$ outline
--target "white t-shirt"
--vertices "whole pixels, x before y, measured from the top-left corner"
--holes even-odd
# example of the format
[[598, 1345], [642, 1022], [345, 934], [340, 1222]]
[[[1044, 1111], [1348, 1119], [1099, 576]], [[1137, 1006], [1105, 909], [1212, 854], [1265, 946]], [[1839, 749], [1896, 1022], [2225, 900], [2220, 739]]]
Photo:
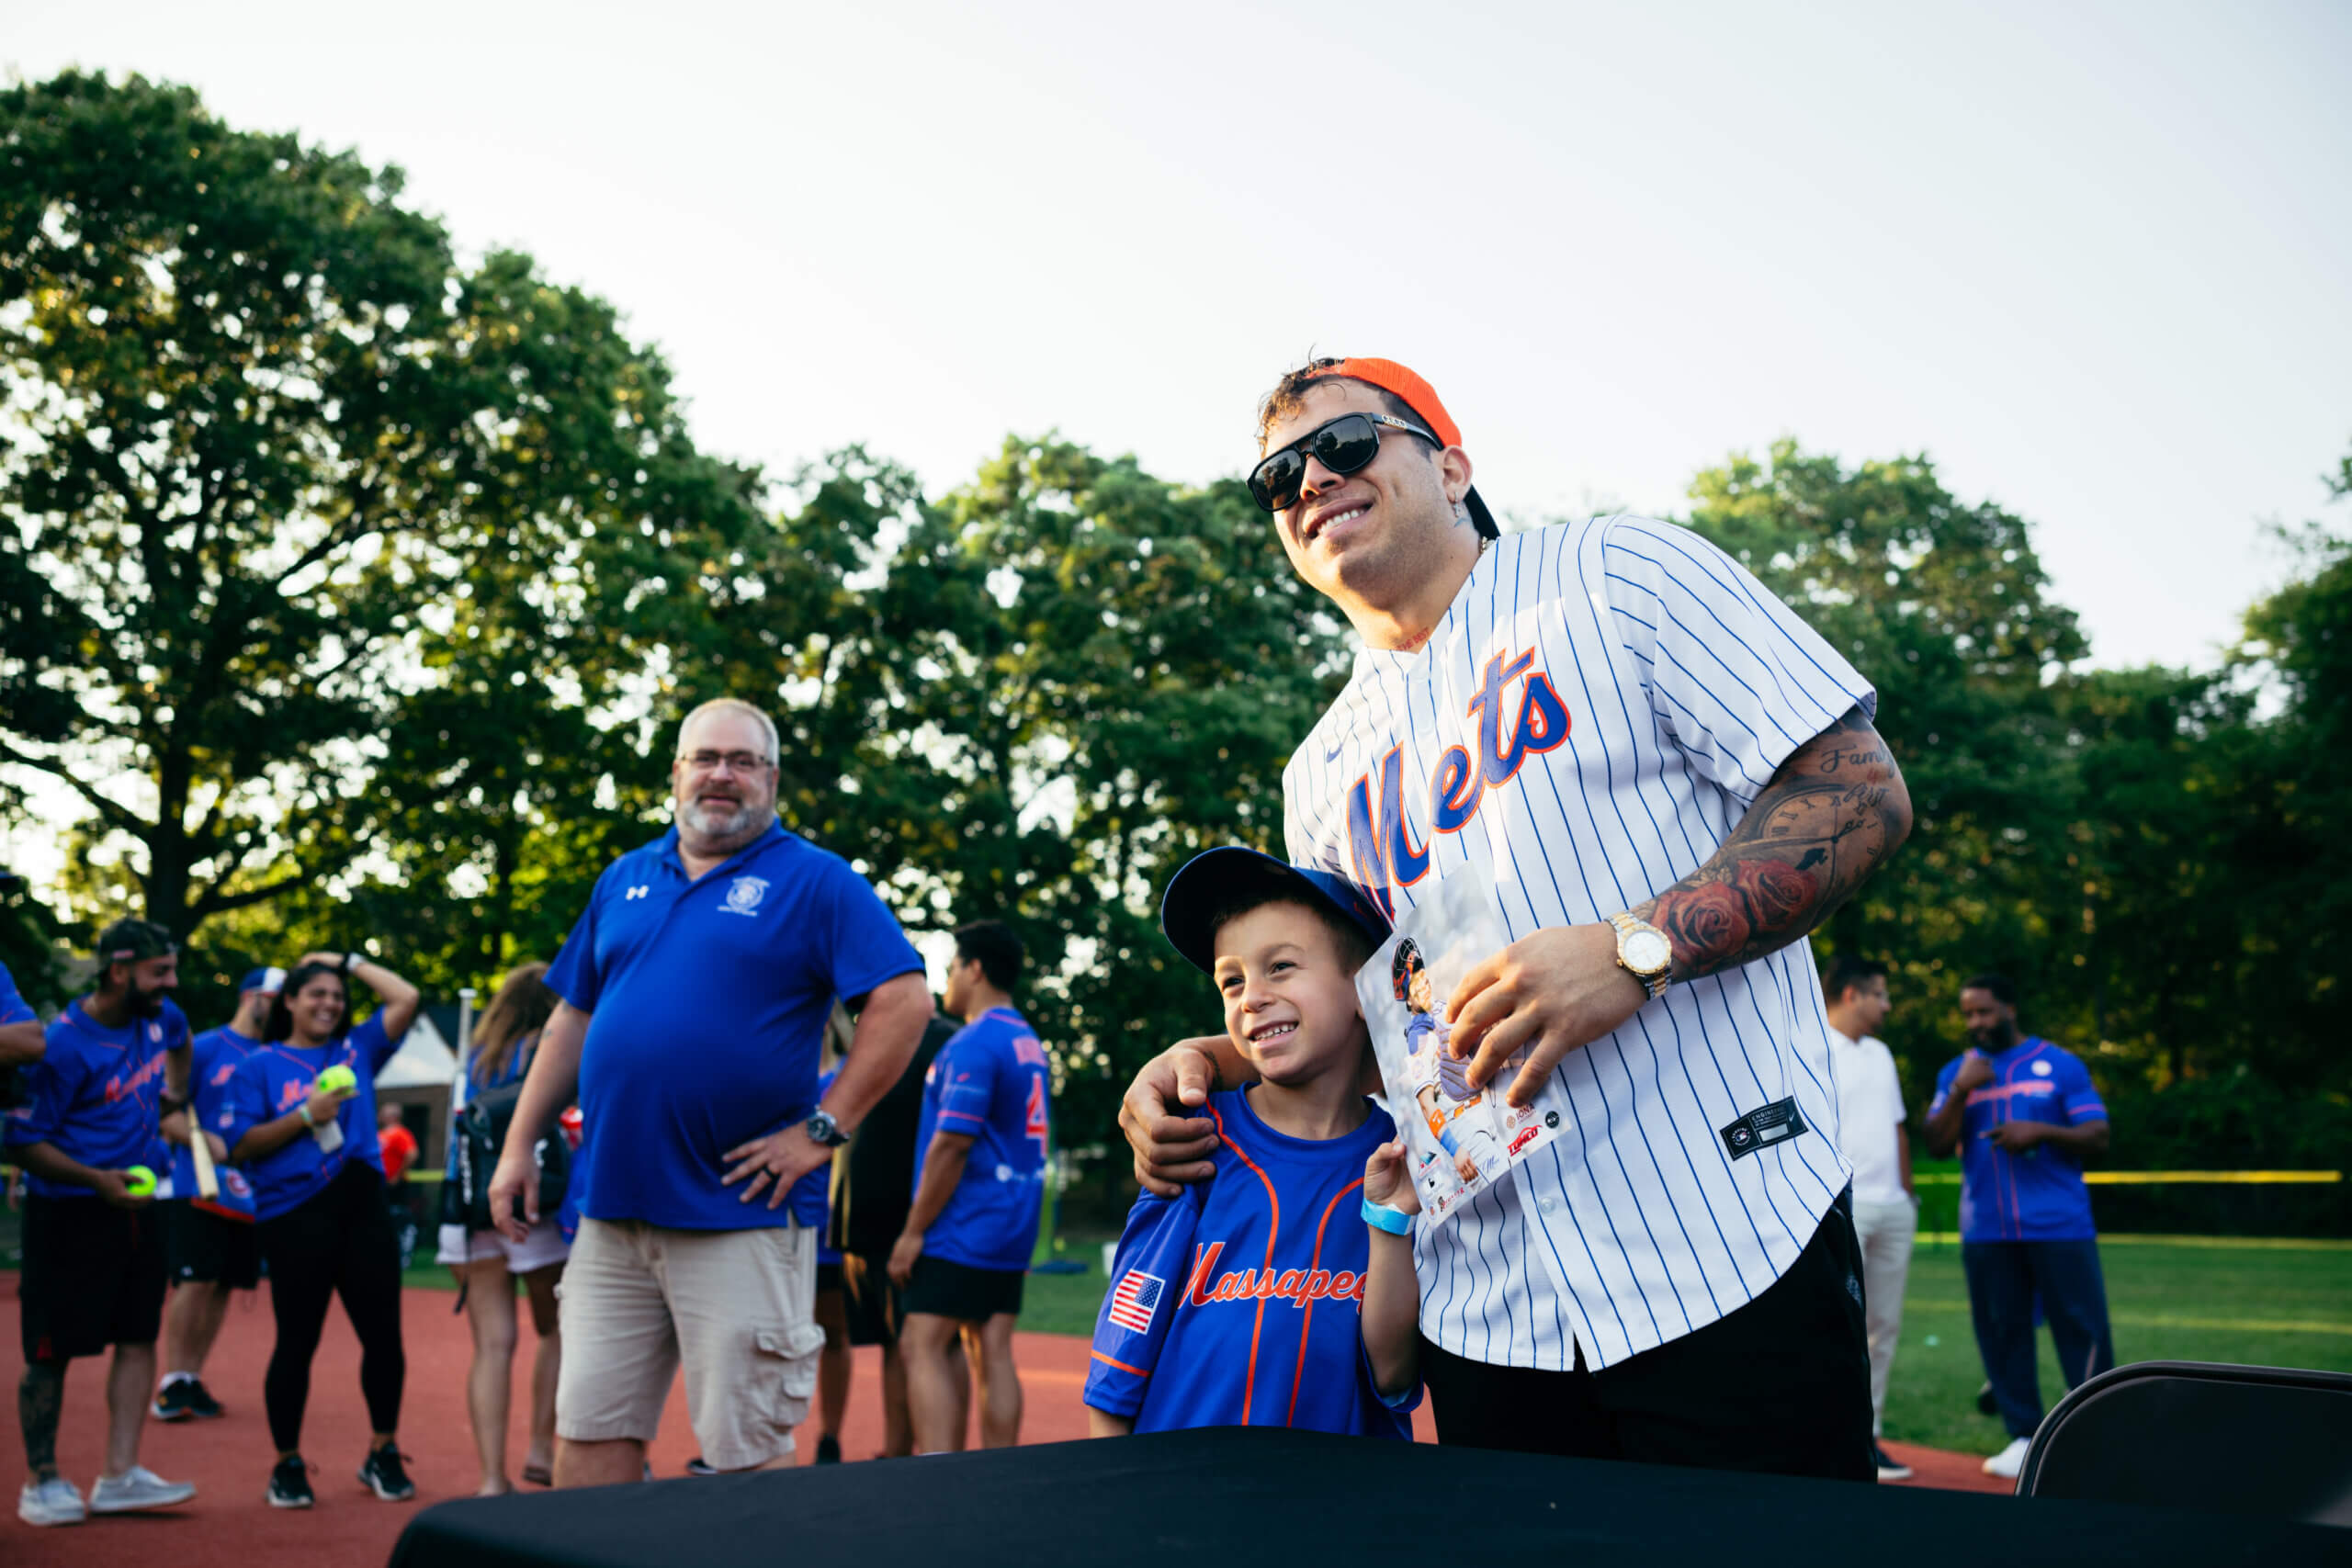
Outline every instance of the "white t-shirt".
[[1900, 1178], [1897, 1125], [1907, 1120], [1895, 1066], [1889, 1048], [1874, 1035], [1856, 1042], [1830, 1026], [1828, 1032], [1840, 1122], [1837, 1143], [1853, 1169], [1854, 1198], [1857, 1202], [1894, 1202], [1907, 1200]]

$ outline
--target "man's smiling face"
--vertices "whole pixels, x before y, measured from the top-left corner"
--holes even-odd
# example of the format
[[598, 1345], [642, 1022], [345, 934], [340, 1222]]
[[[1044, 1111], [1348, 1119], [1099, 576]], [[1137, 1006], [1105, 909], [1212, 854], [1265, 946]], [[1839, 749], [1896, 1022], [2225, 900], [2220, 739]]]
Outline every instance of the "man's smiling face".
[[[683, 831], [699, 839], [724, 842], [763, 829], [775, 811], [777, 770], [767, 758], [769, 742], [763, 727], [743, 712], [720, 708], [697, 716], [681, 739], [680, 754], [673, 768], [674, 815]], [[709, 756], [716, 765], [704, 768], [690, 759]]]
[[[1295, 568], [1305, 581], [1345, 609], [1356, 602], [1385, 609], [1424, 579], [1451, 531], [1470, 526], [1457, 516], [1439, 453], [1429, 441], [1384, 426], [1380, 450], [1370, 465], [1342, 477], [1309, 457], [1297, 503], [1274, 516], [1275, 528]], [[1298, 442], [1329, 421], [1351, 412], [1396, 416], [1380, 391], [1363, 383], [1334, 377], [1308, 388], [1299, 405], [1268, 429], [1267, 452]], [[1467, 486], [1467, 459], [1463, 459], [1462, 485]]]

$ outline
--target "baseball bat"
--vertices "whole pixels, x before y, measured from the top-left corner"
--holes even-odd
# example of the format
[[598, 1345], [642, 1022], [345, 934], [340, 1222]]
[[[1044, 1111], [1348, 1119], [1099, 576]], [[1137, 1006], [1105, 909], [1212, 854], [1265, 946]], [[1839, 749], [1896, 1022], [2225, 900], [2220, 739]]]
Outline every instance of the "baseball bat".
[[[189, 1143], [198, 1190], [197, 1196], [209, 1201], [219, 1201], [219, 1188], [216, 1171], [209, 1149], [209, 1135], [199, 1126], [192, 1128]], [[188, 1115], [191, 1122], [195, 1120], [192, 1109]]]

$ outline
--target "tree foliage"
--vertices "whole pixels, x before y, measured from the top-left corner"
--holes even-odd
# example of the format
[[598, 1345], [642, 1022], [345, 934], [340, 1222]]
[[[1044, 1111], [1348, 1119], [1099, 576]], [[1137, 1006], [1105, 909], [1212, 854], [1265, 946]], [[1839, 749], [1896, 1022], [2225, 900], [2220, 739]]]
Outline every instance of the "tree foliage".
[[2324, 1016], [2339, 991], [2346, 919], [2343, 855], [2325, 830], [2343, 792], [2352, 567], [2324, 529], [2305, 536], [2311, 573], [2249, 614], [2249, 641], [2232, 668], [2204, 674], [2167, 668], [2092, 671], [2072, 614], [2052, 601], [2024, 522], [1989, 504], [1968, 505], [1947, 492], [1924, 457], [1842, 466], [1783, 441], [1764, 464], [1741, 457], [1697, 478], [1691, 519], [1808, 616], [1878, 686], [1881, 726], [1904, 768], [1917, 814], [1911, 844], [1817, 939], [1892, 963], [1905, 1010], [1889, 1038], [1914, 1043], [1905, 1063], [1917, 1101], [1937, 1066], [1963, 1043], [1953, 1008], [1960, 981], [1984, 969], [2008, 973], [2027, 992], [2027, 1025], [2084, 1047], [2111, 1082], [2162, 1085], [2249, 1066], [2278, 1084], [2343, 1091], [2352, 1081]]

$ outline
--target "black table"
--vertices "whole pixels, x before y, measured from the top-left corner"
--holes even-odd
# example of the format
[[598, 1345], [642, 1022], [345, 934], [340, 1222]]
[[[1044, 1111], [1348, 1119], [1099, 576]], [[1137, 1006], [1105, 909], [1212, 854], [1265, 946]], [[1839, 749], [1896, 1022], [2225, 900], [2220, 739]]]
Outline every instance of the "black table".
[[698, 1562], [816, 1568], [1049, 1568], [1078, 1563], [1122, 1568], [1510, 1568], [1535, 1562], [1587, 1568], [2101, 1568], [2113, 1563], [2233, 1565], [2352, 1564], [2352, 1530], [2219, 1515], [1566, 1460], [1272, 1429], [1227, 1428], [436, 1505], [415, 1517], [394, 1550], [391, 1568], [653, 1567]]

